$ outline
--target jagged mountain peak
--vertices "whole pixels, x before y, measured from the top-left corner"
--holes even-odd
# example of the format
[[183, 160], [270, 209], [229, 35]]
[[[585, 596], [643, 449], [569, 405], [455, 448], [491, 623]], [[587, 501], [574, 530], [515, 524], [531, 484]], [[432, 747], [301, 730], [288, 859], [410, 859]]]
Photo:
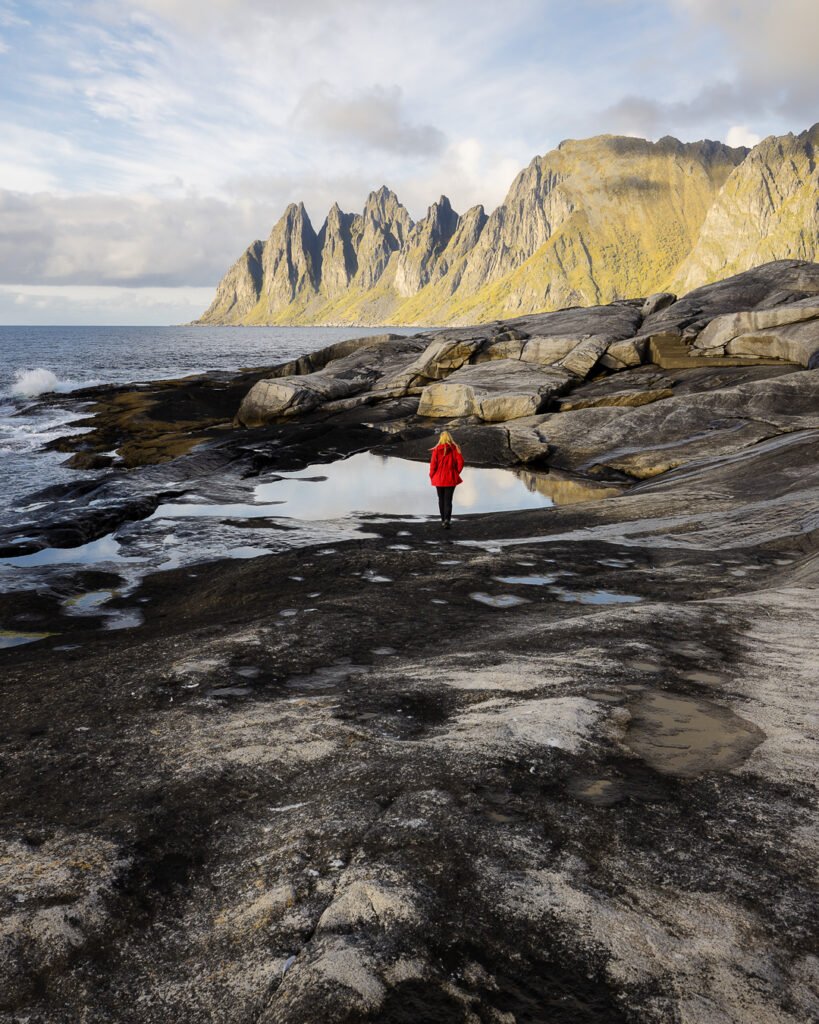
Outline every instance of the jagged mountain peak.
[[226, 273], [203, 323], [465, 323], [580, 304], [593, 304], [665, 290], [684, 291], [775, 258], [815, 259], [819, 249], [819, 181], [814, 152], [819, 143], [819, 123], [799, 134], [767, 138], [750, 150], [708, 139], [688, 144], [668, 135], [655, 142], [616, 134], [563, 140], [557, 148], [534, 158], [515, 177], [503, 202], [488, 216], [480, 204], [458, 215], [443, 194], [416, 224], [393, 190], [384, 185], [368, 193], [362, 214], [346, 213], [334, 202], [317, 236], [302, 203], [290, 203], [265, 243], [254, 243]]

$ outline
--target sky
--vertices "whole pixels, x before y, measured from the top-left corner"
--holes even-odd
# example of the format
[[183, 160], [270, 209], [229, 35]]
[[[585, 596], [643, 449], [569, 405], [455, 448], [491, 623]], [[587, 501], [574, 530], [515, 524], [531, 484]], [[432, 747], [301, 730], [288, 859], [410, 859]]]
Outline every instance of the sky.
[[317, 231], [333, 201], [359, 212], [370, 190], [389, 185], [416, 219], [443, 193], [460, 213], [477, 202], [494, 209], [523, 165], [567, 139], [612, 132], [654, 139], [669, 134], [688, 142], [706, 137], [749, 147], [767, 135], [801, 131], [819, 120], [819, 2], [813, 0], [467, 0], [0, 0], [0, 323], [170, 323], [191, 320], [207, 306], [220, 276], [253, 239], [266, 237], [288, 202], [303, 200]]

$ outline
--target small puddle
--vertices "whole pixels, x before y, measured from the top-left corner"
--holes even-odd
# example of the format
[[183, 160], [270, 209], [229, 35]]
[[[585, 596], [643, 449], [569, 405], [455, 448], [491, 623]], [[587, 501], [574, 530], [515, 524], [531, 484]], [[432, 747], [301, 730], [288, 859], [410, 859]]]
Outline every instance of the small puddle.
[[393, 582], [392, 578], [378, 574], [373, 570], [368, 570], [361, 574], [362, 580], [373, 583], [389, 583]]
[[640, 697], [631, 707], [632, 719], [625, 737], [625, 744], [656, 771], [684, 778], [692, 778], [708, 771], [724, 771], [740, 765], [765, 738], [765, 734], [755, 725], [726, 708], [711, 702], [665, 693], [652, 692]]
[[525, 603], [529, 603], [527, 599], [511, 594], [490, 595], [484, 592], [471, 592], [469, 597], [478, 602], [493, 608], [509, 608]]
[[663, 668], [659, 663], [644, 659], [627, 659], [622, 662], [624, 667], [641, 673], [649, 673], [656, 674], [661, 672]]
[[236, 687], [222, 687], [210, 690], [208, 695], [212, 697], [243, 697], [252, 694], [252, 689], [248, 687], [234, 686]]
[[279, 508], [280, 502], [268, 502], [264, 504], [234, 503], [213, 504], [194, 501], [190, 502], [170, 503], [161, 504], [148, 519], [153, 520], [198, 517], [243, 519], [252, 518], [273, 518], [282, 514]]
[[235, 673], [239, 676], [244, 678], [253, 679], [259, 676], [261, 671], [257, 666], [242, 666], [235, 669]]
[[625, 695], [616, 691], [602, 690], [589, 691], [586, 695], [591, 700], [613, 703], [619, 703], [625, 699]]
[[570, 781], [567, 787], [570, 794], [585, 803], [600, 806], [611, 806], [624, 798], [625, 788], [620, 781], [611, 779], [580, 777]]
[[115, 630], [136, 628], [144, 623], [144, 617], [139, 609], [123, 609], [119, 610], [113, 610], [107, 613], [104, 625], [105, 630]]
[[640, 596], [623, 594], [602, 590], [597, 590], [585, 592], [565, 590], [561, 588], [553, 588], [558, 600], [564, 602], [579, 603], [589, 605], [607, 605], [636, 603], [642, 600]]
[[95, 615], [102, 606], [113, 598], [119, 592], [110, 589], [84, 593], [68, 598], [63, 603], [63, 608], [66, 614], [81, 616]]
[[0, 630], [0, 649], [6, 649], [23, 645], [57, 635], [56, 633], [48, 632], [23, 632]]
[[112, 630], [134, 628], [143, 624], [144, 617], [141, 611], [135, 608], [109, 609], [104, 606], [114, 598], [123, 594], [123, 590], [108, 589], [98, 591], [88, 592], [66, 599], [62, 606], [65, 614], [74, 616], [103, 617], [103, 629]]
[[692, 670], [680, 674], [683, 679], [693, 682], [709, 686], [719, 685], [727, 680], [724, 674], [712, 671], [702, 670]]
[[21, 567], [30, 567], [66, 564], [95, 564], [108, 561], [121, 562], [125, 560], [121, 552], [120, 544], [114, 538], [113, 533], [91, 542], [71, 548], [47, 547], [27, 555], [4, 558], [0, 559], [0, 564]]
[[547, 586], [553, 584], [557, 579], [556, 575], [526, 575], [522, 576], [496, 576], [492, 578], [496, 581], [512, 585], [543, 586]]

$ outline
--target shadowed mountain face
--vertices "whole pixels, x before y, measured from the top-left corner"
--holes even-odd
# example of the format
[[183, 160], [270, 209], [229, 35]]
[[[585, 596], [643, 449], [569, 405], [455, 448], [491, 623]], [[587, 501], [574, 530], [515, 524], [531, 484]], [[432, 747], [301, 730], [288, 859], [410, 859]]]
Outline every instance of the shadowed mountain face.
[[488, 216], [480, 205], [458, 215], [443, 195], [416, 224], [391, 190], [384, 187], [369, 195], [362, 215], [345, 213], [335, 203], [317, 234], [302, 204], [290, 205], [265, 242], [255, 241], [223, 277], [212, 304], [199, 321], [206, 324], [469, 323], [639, 295], [670, 288], [687, 290], [776, 258], [814, 259], [819, 249], [819, 176], [813, 159], [819, 135], [818, 125], [800, 135], [766, 139], [750, 151], [709, 141], [685, 144], [668, 136], [656, 142], [613, 136], [564, 141], [556, 150], [535, 159], [516, 177], [503, 203]]

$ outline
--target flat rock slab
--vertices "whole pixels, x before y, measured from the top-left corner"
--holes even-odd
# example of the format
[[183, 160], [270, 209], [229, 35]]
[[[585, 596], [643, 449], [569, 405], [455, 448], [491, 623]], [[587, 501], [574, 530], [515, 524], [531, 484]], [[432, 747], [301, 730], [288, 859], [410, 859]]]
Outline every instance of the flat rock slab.
[[418, 410], [418, 416], [452, 419], [458, 417], [475, 416], [485, 422], [501, 422], [535, 414], [541, 411], [551, 398], [563, 393], [568, 389], [572, 377], [565, 371], [555, 368], [541, 368], [514, 360], [496, 360], [491, 362], [465, 367], [452, 373], [446, 380], [428, 386], [423, 389]]

